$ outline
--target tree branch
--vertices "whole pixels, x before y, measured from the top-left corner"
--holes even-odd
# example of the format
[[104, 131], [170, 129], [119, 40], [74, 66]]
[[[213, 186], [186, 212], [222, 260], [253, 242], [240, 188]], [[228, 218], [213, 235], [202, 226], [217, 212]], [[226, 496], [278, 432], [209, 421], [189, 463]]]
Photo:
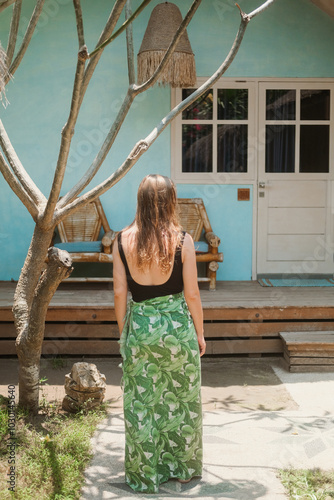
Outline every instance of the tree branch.
[[[80, 193], [99, 169], [111, 146], [102, 147], [99, 154], [88, 171], [70, 192], [57, 203], [63, 205]], [[103, 50], [101, 49], [89, 62], [86, 69], [80, 86], [79, 99], [77, 105], [79, 111], [85, 92], [91, 77], [101, 56]], [[98, 46], [102, 40], [112, 32], [120, 16], [126, 0], [117, 0], [114, 6], [107, 22], [104, 30], [99, 39]], [[61, 178], [57, 174], [57, 185], [52, 198], [52, 204], [48, 210], [47, 217], [47, 223], [51, 221], [53, 210], [55, 209], [60, 192], [60, 189], [65, 171], [69, 152], [69, 147], [61, 149], [64, 154], [62, 161], [62, 167], [58, 169], [63, 173]], [[121, 109], [124, 110], [123, 118], [119, 120], [119, 124], [117, 124], [117, 117], [114, 123], [114, 126], [108, 136], [112, 135], [115, 136], [124, 120], [133, 100], [133, 97], [129, 91]], [[80, 17], [78, 8], [81, 3], [77, 0], [75, 4], [76, 15], [78, 24]], [[83, 27], [82, 29], [82, 41], [83, 39]], [[66, 155], [66, 162], [63, 161]], [[112, 132], [115, 128], [117, 132]], [[71, 145], [69, 141], [68, 146]]]
[[17, 39], [17, 35], [18, 31], [22, 4], [22, 0], [16, 0], [13, 10], [10, 28], [8, 43], [6, 52], [7, 54], [7, 58], [6, 63], [8, 68], [10, 67], [13, 57], [15, 49]]
[[0, 8], [0, 13], [15, 2], [15, 0], [6, 0], [2, 2], [1, 1]]
[[[127, 0], [116, 0], [113, 7], [105, 27], [98, 41], [97, 46], [98, 46], [107, 38], [111, 35], [118, 21]], [[85, 71], [84, 79], [81, 91], [80, 100], [80, 106], [81, 104], [91, 78], [102, 54], [104, 50], [101, 50], [94, 56], [90, 59]]]
[[249, 20], [253, 19], [255, 17], [259, 14], [261, 13], [273, 4], [276, 0], [267, 0], [266, 2], [256, 9], [249, 14], [248, 15]]
[[[245, 33], [250, 18], [241, 11], [241, 21], [238, 32], [229, 53], [223, 63], [209, 79], [189, 96], [170, 111], [152, 131], [146, 138], [145, 140], [150, 146], [162, 132], [178, 114], [182, 113], [186, 108], [196, 100], [204, 93], [212, 87], [216, 82], [227, 70], [233, 61], [238, 51]], [[276, 0], [269, 0], [272, 2]]]
[[135, 146], [123, 164], [106, 180], [98, 186], [73, 201], [63, 208], [55, 210], [54, 224], [57, 224], [72, 212], [92, 201], [96, 198], [101, 195], [117, 183], [120, 179], [124, 177], [127, 173], [149, 147], [145, 140], [140, 140]]
[[58, 222], [80, 207], [100, 196], [118, 182], [134, 165], [142, 155], [153, 143], [173, 119], [210, 88], [226, 71], [234, 59], [238, 51], [248, 24], [250, 20], [274, 2], [276, 0], [268, 0], [262, 7], [253, 12], [249, 15], [245, 15], [241, 11], [241, 20], [238, 32], [230, 51], [225, 60], [213, 75], [200, 87], [187, 98], [171, 110], [152, 131], [146, 138], [138, 142], [122, 165], [110, 176], [104, 181], [94, 188], [65, 206], [59, 206], [55, 214], [54, 223]]
[[85, 60], [80, 57], [81, 50], [78, 57], [74, 88], [73, 89], [72, 99], [70, 112], [68, 120], [62, 131], [61, 143], [53, 183], [50, 192], [43, 218], [43, 224], [48, 225], [52, 219], [55, 207], [59, 198], [61, 188], [66, 169], [71, 142], [74, 132], [74, 128], [78, 115], [80, 104], [79, 102], [80, 98], [80, 90], [82, 85], [85, 65]]
[[60, 199], [57, 205], [57, 209], [60, 209], [72, 201], [91, 181], [99, 170], [111, 147], [121, 127], [130, 108], [135, 96], [131, 88], [129, 88], [121, 107], [104, 141], [104, 142], [89, 168], [83, 176], [68, 193]]
[[11, 189], [26, 207], [36, 223], [38, 215], [38, 209], [34, 202], [30, 197], [16, 178], [13, 174], [6, 162], [4, 157], [0, 151], [0, 171]]
[[[135, 82], [135, 72], [134, 55], [133, 32], [133, 26], [131, 22], [126, 28], [127, 55], [128, 68], [129, 86], [133, 85]], [[125, 10], [125, 14], [126, 20], [130, 19], [132, 15], [131, 0], [127, 0]]]
[[85, 67], [85, 63], [88, 58], [88, 53], [86, 45], [80, 46], [84, 39], [84, 35], [80, 0], [73, 0], [75, 13], [76, 17], [78, 38], [80, 50], [79, 49], [75, 78], [72, 96], [70, 112], [67, 122], [62, 131], [62, 135], [60, 149], [53, 182], [43, 218], [43, 224], [49, 225], [52, 220], [54, 211], [59, 197], [62, 184], [66, 169], [72, 138], [74, 134], [74, 129], [80, 109], [80, 95], [83, 82]]
[[11, 143], [1, 120], [0, 121], [0, 144], [9, 163], [14, 173], [28, 195], [32, 199], [36, 206], [37, 206], [44, 202], [46, 203], [46, 198], [33, 181], [28, 174], [21, 163]]
[[7, 84], [10, 78], [16, 71], [29, 45], [35, 29], [43, 7], [45, 0], [37, 0], [37, 2], [34, 10], [25, 33], [21, 46], [18, 51], [16, 56], [9, 69], [9, 75], [6, 80]]
[[61, 209], [67, 204], [71, 203], [74, 199], [91, 181], [99, 170], [101, 166], [112, 146], [130, 108], [135, 96], [143, 92], [153, 85], [156, 81], [171, 57], [176, 46], [183, 33], [190, 22], [202, 0], [194, 0], [194, 1], [187, 14], [178, 29], [161, 63], [152, 77], [141, 86], [130, 85], [126, 96], [115, 120], [100, 150], [87, 171], [77, 184], [59, 201], [57, 208]]
[[84, 31], [83, 22], [82, 11], [81, 7], [80, 0], [73, 0], [76, 18], [77, 31], [78, 37], [79, 47], [83, 47], [85, 44]]
[[114, 40], [127, 28], [129, 24], [133, 22], [147, 5], [152, 1], [150, 0], [143, 0], [142, 4], [138, 7], [134, 13], [127, 19], [126, 20], [118, 30], [109, 37], [101, 44], [92, 51], [89, 55], [90, 58], [94, 56], [97, 52], [104, 48]]

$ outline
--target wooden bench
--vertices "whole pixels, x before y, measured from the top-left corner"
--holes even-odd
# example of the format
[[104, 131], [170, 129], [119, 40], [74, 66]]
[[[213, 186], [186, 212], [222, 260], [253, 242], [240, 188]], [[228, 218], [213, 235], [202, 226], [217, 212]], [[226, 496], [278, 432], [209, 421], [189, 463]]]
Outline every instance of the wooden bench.
[[[58, 224], [57, 229], [61, 242], [53, 245], [69, 252], [73, 262], [112, 263], [112, 247], [116, 232], [111, 229], [99, 198], [97, 199], [85, 206], [79, 209]], [[112, 281], [112, 277], [106, 278], [70, 278], [65, 281]]]
[[319, 332], [305, 331], [299, 331], [295, 332], [282, 332], [279, 334], [283, 341], [284, 353], [283, 351], [285, 365], [290, 372], [313, 372], [317, 371], [324, 372], [329, 372], [334, 371], [334, 331]]
[[181, 224], [183, 229], [187, 231], [192, 237], [195, 243], [196, 255], [196, 261], [206, 263], [206, 277], [200, 277], [198, 281], [208, 281], [210, 290], [215, 290], [216, 286], [216, 274], [219, 266], [218, 262], [223, 262], [223, 253], [217, 251], [221, 240], [217, 235], [213, 233], [212, 228], [202, 198], [178, 198], [177, 202]]

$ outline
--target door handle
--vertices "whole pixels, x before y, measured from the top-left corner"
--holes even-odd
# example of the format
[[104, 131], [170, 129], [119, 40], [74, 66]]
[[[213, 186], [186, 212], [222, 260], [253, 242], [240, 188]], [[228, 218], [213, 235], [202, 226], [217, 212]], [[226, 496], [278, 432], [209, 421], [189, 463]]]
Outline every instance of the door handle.
[[265, 182], [259, 182], [259, 184], [258, 185], [260, 189], [264, 189], [265, 187]]

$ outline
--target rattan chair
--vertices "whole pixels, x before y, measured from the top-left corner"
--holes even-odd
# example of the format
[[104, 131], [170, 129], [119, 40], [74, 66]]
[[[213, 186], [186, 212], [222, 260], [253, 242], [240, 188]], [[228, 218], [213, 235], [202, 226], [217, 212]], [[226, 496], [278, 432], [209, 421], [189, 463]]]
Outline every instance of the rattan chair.
[[[100, 200], [101, 199], [97, 199], [76, 211], [58, 224], [57, 229], [61, 242], [53, 245], [69, 252], [73, 262], [89, 262], [112, 263], [112, 245], [116, 235], [115, 231], [111, 230]], [[69, 278], [70, 281], [100, 281], [111, 280], [111, 278]]]
[[219, 267], [219, 262], [223, 262], [223, 253], [218, 251], [218, 247], [220, 243], [220, 238], [214, 234], [207, 214], [203, 200], [199, 198], [180, 198], [177, 200], [180, 219], [182, 228], [188, 232], [194, 240], [196, 252], [196, 262], [206, 262], [206, 277], [199, 277], [199, 281], [208, 281], [210, 290], [215, 290], [216, 286], [216, 274]]
[[[59, 248], [67, 250], [70, 254], [73, 262], [91, 262], [112, 263], [112, 245], [117, 233], [111, 230], [100, 200], [96, 199], [95, 201], [78, 210], [59, 223], [57, 227], [61, 242], [53, 245]], [[177, 202], [182, 227], [191, 235], [195, 243], [196, 255], [196, 261], [206, 263], [206, 277], [199, 277], [199, 281], [208, 281], [210, 290], [216, 290], [216, 274], [219, 266], [218, 262], [223, 262], [223, 253], [217, 251], [220, 243], [220, 238], [214, 234], [202, 199], [198, 198], [189, 199], [179, 198]], [[68, 281], [99, 281], [112, 280], [112, 278], [69, 278]], [[100, 240], [101, 232], [105, 232]]]

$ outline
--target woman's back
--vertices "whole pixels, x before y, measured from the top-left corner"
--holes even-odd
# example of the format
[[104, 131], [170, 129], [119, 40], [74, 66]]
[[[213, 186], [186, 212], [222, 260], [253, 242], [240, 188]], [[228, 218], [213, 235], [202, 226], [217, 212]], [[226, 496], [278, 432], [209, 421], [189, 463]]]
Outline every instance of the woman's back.
[[[157, 261], [153, 260], [150, 266], [143, 269], [140, 269], [137, 263], [136, 255], [135, 238], [136, 228], [132, 227], [118, 234], [118, 246], [119, 253], [125, 268], [128, 285], [134, 301], [138, 302], [152, 298], [178, 293], [183, 290], [182, 259], [182, 246], [184, 235], [182, 232], [181, 244], [175, 249], [173, 262], [168, 273], [163, 273]], [[156, 255], [155, 249], [152, 250]]]
[[[163, 284], [169, 280], [173, 270], [173, 266], [168, 274], [163, 273], [158, 261], [153, 261], [150, 267], [144, 270], [138, 268], [136, 261], [135, 236], [136, 227], [132, 227], [122, 231], [122, 245], [127, 262], [130, 273], [134, 281], [141, 285], [148, 286], [155, 286]], [[153, 254], [157, 254], [156, 248]]]

